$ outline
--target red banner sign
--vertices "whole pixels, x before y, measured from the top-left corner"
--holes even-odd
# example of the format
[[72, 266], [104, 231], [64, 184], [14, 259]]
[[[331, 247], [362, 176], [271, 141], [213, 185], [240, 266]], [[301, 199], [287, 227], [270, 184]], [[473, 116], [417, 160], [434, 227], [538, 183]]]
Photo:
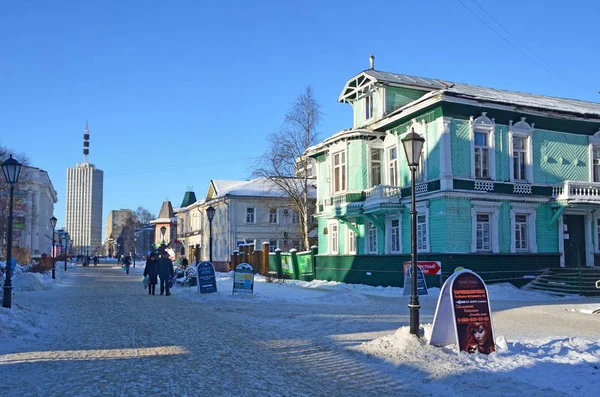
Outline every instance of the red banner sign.
[[[421, 268], [424, 275], [441, 275], [441, 262], [433, 261], [417, 261], [417, 265]], [[409, 260], [404, 263], [404, 271], [406, 274], [406, 269], [412, 264]]]

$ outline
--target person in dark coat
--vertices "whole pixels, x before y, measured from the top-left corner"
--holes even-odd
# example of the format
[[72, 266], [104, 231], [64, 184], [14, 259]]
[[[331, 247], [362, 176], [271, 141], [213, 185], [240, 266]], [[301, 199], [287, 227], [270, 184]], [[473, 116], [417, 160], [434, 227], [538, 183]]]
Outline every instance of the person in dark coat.
[[186, 257], [184, 256], [182, 259], [181, 264], [184, 269], [186, 269], [189, 264], [189, 263]]
[[128, 273], [129, 275], [130, 264], [131, 266], [131, 259], [129, 255], [127, 255], [123, 260], [123, 264], [125, 267], [127, 275]]
[[169, 279], [174, 276], [174, 271], [173, 264], [167, 252], [163, 251], [160, 259], [157, 260], [158, 274], [160, 278], [160, 296], [166, 291], [166, 296], [171, 295], [169, 291]]
[[155, 295], [155, 288], [158, 281], [158, 266], [155, 254], [151, 253], [149, 258], [147, 259], [146, 264], [144, 271], [144, 277], [148, 275], [150, 281], [148, 286], [149, 294]]

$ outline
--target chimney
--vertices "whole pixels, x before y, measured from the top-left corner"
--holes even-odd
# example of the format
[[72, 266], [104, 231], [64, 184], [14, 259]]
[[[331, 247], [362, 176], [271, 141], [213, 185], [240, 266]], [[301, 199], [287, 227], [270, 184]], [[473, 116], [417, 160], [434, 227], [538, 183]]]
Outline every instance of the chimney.
[[373, 70], [374, 70], [374, 60], [375, 58], [373, 54], [371, 54], [369, 58], [370, 64], [370, 69]]

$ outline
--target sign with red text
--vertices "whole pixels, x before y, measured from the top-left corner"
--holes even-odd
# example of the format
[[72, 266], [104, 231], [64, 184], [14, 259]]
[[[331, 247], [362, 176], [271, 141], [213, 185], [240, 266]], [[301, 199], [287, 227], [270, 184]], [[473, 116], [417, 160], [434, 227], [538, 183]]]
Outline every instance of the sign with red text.
[[[426, 276], [431, 275], [441, 275], [441, 262], [437, 261], [417, 261], [417, 264], [421, 269]], [[404, 271], [406, 274], [406, 269], [411, 266], [411, 262], [407, 260], [404, 264]]]
[[470, 353], [478, 352], [486, 355], [496, 350], [493, 333], [493, 327], [487, 289], [482, 279], [475, 273], [469, 270], [462, 270], [451, 275], [442, 286], [434, 318], [432, 334], [430, 344], [441, 346], [454, 343], [458, 346], [458, 352], [463, 351]]

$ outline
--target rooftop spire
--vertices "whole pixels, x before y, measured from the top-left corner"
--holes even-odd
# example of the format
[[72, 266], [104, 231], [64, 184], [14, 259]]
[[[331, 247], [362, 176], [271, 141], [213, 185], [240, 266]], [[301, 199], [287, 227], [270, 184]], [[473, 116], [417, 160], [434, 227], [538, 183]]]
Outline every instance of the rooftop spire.
[[86, 119], [86, 127], [84, 131], [83, 151], [84, 157], [84, 163], [86, 163], [88, 162], [87, 157], [89, 153], [89, 135], [88, 122]]

